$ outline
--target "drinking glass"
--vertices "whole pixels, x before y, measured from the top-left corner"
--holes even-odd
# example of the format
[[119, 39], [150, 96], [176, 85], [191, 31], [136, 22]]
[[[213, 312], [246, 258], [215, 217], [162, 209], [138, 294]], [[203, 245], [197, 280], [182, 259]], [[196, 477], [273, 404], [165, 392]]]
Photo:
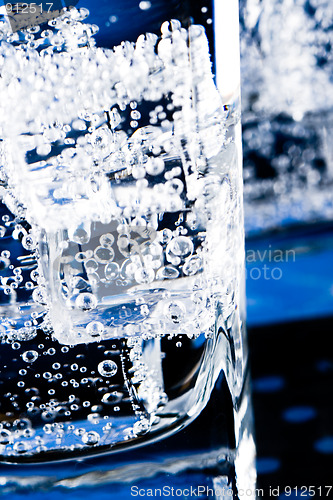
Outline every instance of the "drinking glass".
[[[253, 439], [251, 434], [244, 321], [244, 258], [239, 91], [238, 1], [224, 0], [193, 2], [138, 1], [89, 3], [83, 0], [74, 5], [6, 3], [1, 21], [1, 193], [2, 197], [1, 256], [1, 411], [0, 450], [2, 462], [17, 463], [22, 475], [27, 475], [23, 464], [35, 464], [32, 477], [24, 482], [18, 473], [4, 484], [57, 488], [109, 484], [137, 485], [158, 475], [160, 485], [177, 478], [187, 484], [189, 469], [197, 474], [193, 484], [215, 487], [215, 496], [237, 497], [244, 487], [254, 496]], [[49, 464], [69, 459], [69, 466]], [[100, 466], [108, 470], [101, 479]]]
[[[332, 3], [328, 0], [241, 0], [240, 5], [241, 31], [241, 52], [244, 198], [245, 228], [249, 255], [259, 249], [268, 256], [275, 252], [294, 255], [294, 259], [279, 264], [275, 280], [270, 273], [276, 266], [270, 257], [264, 258], [264, 267], [258, 260], [256, 265], [261, 274], [247, 281], [248, 307], [248, 323], [258, 324], [296, 320], [332, 314], [332, 284], [323, 261], [332, 250], [333, 208], [332, 186], [333, 182], [333, 111], [332, 48], [333, 40]], [[271, 269], [266, 276], [265, 265]], [[297, 296], [298, 300], [289, 300]]]
[[252, 234], [277, 228], [287, 228], [294, 225], [333, 221], [332, 185], [333, 181], [332, 122], [333, 115], [332, 56], [333, 31], [332, 18], [332, 3], [328, 0], [242, 0], [241, 5], [242, 102], [245, 188], [244, 192], [247, 233]]

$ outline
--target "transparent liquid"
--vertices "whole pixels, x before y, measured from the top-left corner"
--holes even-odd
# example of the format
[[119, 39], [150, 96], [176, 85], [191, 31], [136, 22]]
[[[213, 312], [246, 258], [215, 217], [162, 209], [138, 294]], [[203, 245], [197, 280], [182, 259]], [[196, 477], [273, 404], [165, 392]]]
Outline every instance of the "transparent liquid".
[[[164, 24], [160, 41], [154, 34], [139, 38], [135, 46], [126, 42], [112, 50], [94, 48], [92, 35], [97, 29], [81, 22], [87, 15], [86, 9], [75, 10], [49, 23], [50, 31], [28, 37], [9, 35], [3, 45], [1, 90], [8, 98], [1, 102], [2, 115], [3, 200], [13, 215], [5, 213], [3, 239], [3, 297], [1, 330], [4, 398], [0, 436], [1, 453], [6, 461], [45, 461], [135, 446], [169, 434], [193, 420], [206, 404], [218, 374], [223, 369], [235, 405], [243, 388], [244, 358], [240, 302], [243, 249], [238, 101], [224, 108], [212, 78], [206, 37], [202, 27], [192, 26], [187, 31], [176, 21]], [[13, 253], [6, 247], [16, 241]]]

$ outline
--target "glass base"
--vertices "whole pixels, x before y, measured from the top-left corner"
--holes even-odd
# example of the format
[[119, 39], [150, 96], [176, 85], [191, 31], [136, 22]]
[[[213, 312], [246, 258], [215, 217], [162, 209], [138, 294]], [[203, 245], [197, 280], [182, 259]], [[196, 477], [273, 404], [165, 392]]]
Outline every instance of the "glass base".
[[217, 381], [208, 404], [199, 416], [190, 424], [167, 438], [152, 444], [127, 451], [81, 460], [59, 462], [47, 465], [19, 465], [1, 464], [0, 469], [0, 481], [2, 485], [2, 495], [12, 500], [22, 498], [28, 492], [34, 492], [34, 499], [43, 498], [54, 499], [69, 493], [72, 499], [84, 495], [86, 499], [94, 498], [123, 499], [138, 497], [170, 497], [187, 498], [193, 496], [204, 498], [240, 498], [242, 493], [247, 491], [247, 498], [255, 498], [254, 444], [251, 431], [252, 427], [252, 416], [247, 383], [244, 387], [236, 412], [234, 407], [225, 377], [222, 373]]

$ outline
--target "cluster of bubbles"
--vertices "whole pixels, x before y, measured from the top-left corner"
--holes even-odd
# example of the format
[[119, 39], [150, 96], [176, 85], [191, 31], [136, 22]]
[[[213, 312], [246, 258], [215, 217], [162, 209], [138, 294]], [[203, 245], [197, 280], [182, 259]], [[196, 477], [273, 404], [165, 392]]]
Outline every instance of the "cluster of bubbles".
[[[12, 194], [26, 207], [28, 220], [50, 231], [67, 225], [69, 220], [78, 225], [83, 221], [106, 221], [122, 212], [145, 211], [156, 208], [167, 211], [180, 210], [184, 204], [185, 182], [168, 171], [158, 183], [155, 178], [163, 175], [165, 157], [179, 156], [186, 178], [187, 198], [192, 199], [198, 195], [195, 184], [200, 171], [207, 169], [207, 163], [219, 153], [225, 137], [226, 129], [225, 113], [212, 78], [207, 39], [203, 28], [195, 25], [185, 30], [178, 21], [166, 22], [161, 27], [161, 39], [152, 34], [141, 35], [136, 43], [124, 42], [112, 50], [95, 47], [91, 40], [81, 44], [79, 35], [82, 30], [93, 33], [94, 29], [82, 22], [87, 11], [73, 8], [62, 16], [49, 22], [50, 30], [29, 34], [29, 44], [24, 37], [28, 30], [5, 36], [0, 46], [1, 94], [5, 97], [0, 102], [1, 126], [5, 140], [4, 167]], [[129, 178], [133, 181], [132, 196], [128, 196], [129, 189], [115, 189], [122, 178]], [[70, 30], [69, 39], [77, 41], [73, 47], [65, 43], [53, 44]], [[36, 36], [47, 41], [46, 47], [36, 41]], [[22, 178], [29, 183], [31, 189], [25, 190]], [[194, 106], [193, 88], [196, 94]], [[147, 118], [147, 106], [151, 108]]]
[[100, 339], [113, 338], [126, 338], [138, 335], [146, 339], [163, 335], [167, 332], [173, 335], [185, 333], [192, 337], [199, 335], [214, 323], [214, 304], [209, 298], [209, 278], [202, 273], [206, 257], [206, 232], [199, 219], [193, 219], [193, 211], [176, 215], [173, 230], [168, 227], [160, 229], [158, 218], [154, 216], [147, 220], [142, 217], [132, 218], [131, 223], [115, 221], [108, 225], [100, 224], [86, 225], [86, 231], [75, 232], [68, 238], [68, 232], [62, 232], [63, 242], [57, 246], [48, 241], [48, 254], [45, 267], [45, 274], [50, 268], [50, 262], [57, 262], [48, 278], [51, 285], [50, 294], [61, 300], [62, 310], [50, 304], [51, 321], [54, 325], [54, 335], [60, 342], [70, 344], [93, 342]]
[[0, 331], [0, 342], [11, 342], [28, 341], [36, 337], [38, 329], [43, 328], [47, 333], [48, 329], [46, 318], [46, 297], [45, 280], [39, 269], [36, 251], [37, 243], [36, 234], [22, 218], [14, 217], [1, 203], [0, 208], [2, 215], [0, 231], [0, 311], [1, 318]]
[[[159, 421], [155, 415], [157, 409], [165, 405], [168, 399], [154, 373], [144, 362], [142, 341], [133, 338], [125, 349], [119, 344], [99, 345], [99, 361], [87, 359], [83, 352], [71, 354], [72, 347], [56, 345], [47, 349], [44, 344], [36, 344], [35, 339], [27, 344], [35, 348], [27, 349], [23, 342], [12, 343], [11, 347], [15, 352], [15, 356], [6, 362], [17, 368], [17, 377], [10, 376], [1, 403], [3, 415], [0, 425], [0, 452], [2, 456], [15, 457], [40, 453], [50, 450], [61, 450], [62, 452], [105, 444], [111, 445], [139, 437], [149, 432], [153, 423]], [[127, 374], [123, 373], [126, 362], [132, 367]], [[43, 358], [54, 357], [47, 364], [43, 364]]]

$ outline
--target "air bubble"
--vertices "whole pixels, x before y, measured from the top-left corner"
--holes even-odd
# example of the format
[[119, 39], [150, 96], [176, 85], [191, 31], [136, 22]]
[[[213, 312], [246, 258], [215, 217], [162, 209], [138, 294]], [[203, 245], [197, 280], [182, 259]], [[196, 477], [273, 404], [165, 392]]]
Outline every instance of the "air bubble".
[[30, 450], [31, 446], [28, 441], [17, 441], [13, 446], [13, 450], [17, 453], [21, 454], [26, 452]]
[[90, 432], [85, 432], [82, 437], [82, 439], [83, 443], [88, 445], [89, 446], [93, 446], [99, 443], [100, 437], [99, 433], [94, 431], [88, 431]]
[[92, 337], [100, 337], [104, 332], [104, 326], [101, 322], [97, 321], [92, 321], [86, 326], [86, 330], [88, 334]]
[[161, 174], [164, 170], [165, 166], [164, 162], [162, 158], [149, 158], [145, 166], [146, 171], [148, 174], [153, 176]]
[[134, 179], [143, 179], [145, 176], [146, 172], [144, 167], [139, 165], [133, 167], [131, 172]]
[[202, 259], [198, 256], [193, 256], [188, 260], [186, 261], [183, 267], [183, 271], [185, 275], [190, 276], [194, 275], [199, 272], [202, 268]]
[[0, 429], [0, 443], [1, 445], [5, 445], [9, 443], [10, 442], [12, 433], [8, 430], [4, 429]]
[[164, 312], [167, 318], [171, 320], [172, 322], [177, 324], [181, 322], [185, 316], [186, 310], [186, 309], [183, 303], [179, 301], [172, 301], [167, 304], [164, 309]]
[[100, 246], [95, 249], [94, 254], [95, 257], [97, 262], [106, 264], [107, 263], [113, 260], [113, 259], [115, 255], [114, 251], [112, 248], [108, 248], [103, 246]]
[[137, 242], [137, 241], [130, 239], [126, 236], [120, 236], [117, 241], [118, 248], [122, 255], [126, 256], [124, 257], [129, 257], [139, 252], [139, 246]]
[[41, 416], [44, 421], [49, 421], [54, 420], [57, 414], [56, 411], [52, 410], [46, 410], [42, 412]]
[[31, 279], [36, 282], [38, 282], [39, 277], [40, 277], [39, 273], [37, 269], [33, 270], [30, 274]]
[[118, 369], [117, 365], [114, 361], [110, 360], [104, 360], [98, 364], [98, 371], [102, 376], [107, 377], [111, 377], [115, 375], [117, 373]]
[[160, 268], [157, 273], [157, 278], [160, 279], [174, 279], [178, 277], [179, 276], [179, 272], [175, 267], [171, 266], [166, 266], [161, 268]]
[[32, 363], [37, 360], [38, 356], [38, 352], [34, 350], [30, 350], [28, 351], [27, 351], [22, 354], [22, 358], [25, 362], [30, 363]]
[[39, 146], [38, 146], [36, 150], [36, 153], [41, 156], [47, 156], [51, 151], [51, 145], [49, 144], [44, 144]]
[[89, 242], [90, 238], [90, 224], [82, 224], [73, 230], [69, 231], [69, 239], [74, 242], [80, 244], [85, 244]]
[[97, 261], [93, 259], [90, 259], [84, 263], [85, 269], [87, 273], [87, 274], [94, 273], [98, 268], [99, 267]]
[[155, 273], [153, 269], [151, 268], [147, 268], [141, 267], [135, 271], [135, 279], [138, 283], [143, 284], [147, 284], [151, 283], [154, 279], [155, 277]]
[[75, 303], [76, 307], [85, 311], [89, 311], [97, 307], [97, 299], [93, 294], [89, 293], [82, 293], [77, 296]]
[[32, 294], [32, 298], [34, 301], [35, 302], [39, 304], [46, 305], [46, 300], [45, 291], [43, 288], [39, 287], [38, 287], [34, 289]]
[[97, 130], [93, 133], [92, 133], [90, 138], [89, 139], [90, 143], [92, 144], [95, 149], [99, 148], [102, 152], [103, 157], [104, 157], [110, 154], [111, 150], [112, 142], [112, 136], [110, 130], [106, 127], [104, 127]]
[[100, 419], [100, 414], [96, 413], [90, 413], [87, 417], [87, 419], [90, 423], [94, 424], [98, 424]]
[[149, 10], [151, 7], [151, 2], [147, 0], [141, 0], [139, 4], [139, 8], [142, 10]]
[[102, 235], [99, 240], [102, 247], [111, 248], [115, 240], [114, 235], [110, 233], [106, 233]]
[[182, 236], [178, 236], [178, 237], [173, 238], [169, 244], [168, 243], [167, 251], [173, 252], [171, 253], [175, 255], [175, 256], [185, 258], [191, 255], [193, 251], [194, 247], [193, 248], [193, 243], [189, 237]]
[[173, 179], [169, 181], [166, 184], [167, 191], [169, 195], [178, 195], [182, 193], [184, 187], [183, 182], [179, 179]]
[[75, 256], [75, 260], [78, 262], [84, 262], [87, 258], [87, 256], [85, 252], [78, 252]]
[[75, 119], [72, 124], [72, 128], [75, 130], [83, 131], [86, 130], [86, 124], [83, 120], [79, 119]]
[[141, 113], [139, 111], [135, 110], [134, 109], [131, 113], [131, 117], [135, 120], [137, 120], [141, 118]]
[[111, 281], [116, 279], [119, 275], [120, 270], [118, 264], [114, 262], [110, 262], [112, 263], [107, 264], [105, 268], [105, 276], [108, 281]]
[[27, 235], [25, 235], [22, 240], [22, 246], [27, 250], [32, 250], [34, 249], [36, 245], [34, 240], [32, 236], [29, 234]]

